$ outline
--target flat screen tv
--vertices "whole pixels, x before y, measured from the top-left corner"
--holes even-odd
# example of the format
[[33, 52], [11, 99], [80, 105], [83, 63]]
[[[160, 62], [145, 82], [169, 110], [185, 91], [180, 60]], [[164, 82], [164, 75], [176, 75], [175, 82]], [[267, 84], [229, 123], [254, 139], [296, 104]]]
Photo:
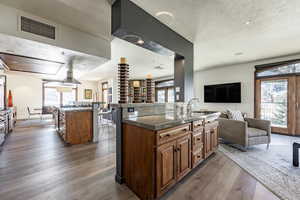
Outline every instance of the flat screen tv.
[[241, 83], [230, 83], [228, 84], [208, 85], [204, 86], [204, 102], [209, 103], [241, 103]]

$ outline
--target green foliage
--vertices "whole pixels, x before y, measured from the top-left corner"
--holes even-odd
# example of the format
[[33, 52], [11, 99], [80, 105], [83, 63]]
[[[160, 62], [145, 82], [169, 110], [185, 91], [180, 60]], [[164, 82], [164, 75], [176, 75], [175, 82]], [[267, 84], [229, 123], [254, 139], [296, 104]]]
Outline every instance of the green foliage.
[[273, 124], [282, 126], [286, 126], [287, 118], [287, 107], [286, 103], [281, 103], [283, 104], [277, 104], [276, 109], [274, 113], [273, 118], [272, 120]]

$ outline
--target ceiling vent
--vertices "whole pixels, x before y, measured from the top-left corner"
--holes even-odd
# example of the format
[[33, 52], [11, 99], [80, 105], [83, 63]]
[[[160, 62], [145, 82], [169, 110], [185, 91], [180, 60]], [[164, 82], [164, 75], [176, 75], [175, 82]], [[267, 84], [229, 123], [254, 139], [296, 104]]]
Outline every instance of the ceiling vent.
[[52, 25], [47, 24], [42, 22], [37, 21], [23, 16], [21, 16], [21, 31], [26, 32], [44, 37], [54, 40], [56, 39], [56, 27]]

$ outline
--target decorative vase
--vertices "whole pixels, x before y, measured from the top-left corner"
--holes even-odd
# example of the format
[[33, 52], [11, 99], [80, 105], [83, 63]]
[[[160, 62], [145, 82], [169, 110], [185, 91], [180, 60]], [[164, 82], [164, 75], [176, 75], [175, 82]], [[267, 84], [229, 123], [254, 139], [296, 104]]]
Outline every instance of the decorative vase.
[[13, 107], [13, 101], [12, 94], [11, 90], [9, 90], [8, 99], [8, 107]]

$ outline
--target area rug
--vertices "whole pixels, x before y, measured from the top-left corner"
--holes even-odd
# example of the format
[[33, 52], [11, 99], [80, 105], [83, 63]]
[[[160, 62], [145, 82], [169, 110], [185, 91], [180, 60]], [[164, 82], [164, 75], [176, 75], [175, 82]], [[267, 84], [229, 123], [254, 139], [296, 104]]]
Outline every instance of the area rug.
[[272, 135], [272, 142], [269, 149], [266, 148], [266, 145], [258, 145], [250, 148], [247, 152], [243, 152], [227, 145], [221, 143], [219, 150], [222, 152], [250, 174], [253, 176], [266, 187], [280, 198], [286, 200], [300, 200], [300, 169], [292, 166], [292, 143], [295, 141], [300, 141], [300, 138], [291, 137], [278, 135]]

